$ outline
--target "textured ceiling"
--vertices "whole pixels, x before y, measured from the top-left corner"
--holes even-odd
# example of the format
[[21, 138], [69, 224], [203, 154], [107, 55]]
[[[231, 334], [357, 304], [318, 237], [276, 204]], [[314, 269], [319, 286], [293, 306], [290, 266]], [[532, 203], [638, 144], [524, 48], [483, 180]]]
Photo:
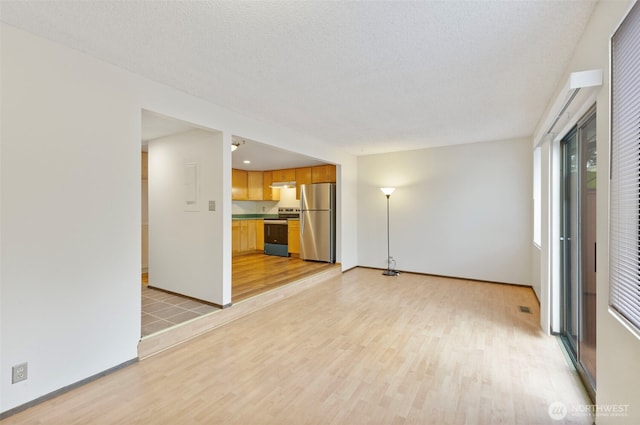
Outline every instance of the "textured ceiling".
[[309, 134], [357, 155], [530, 136], [557, 84], [568, 77], [563, 73], [596, 3], [589, 1], [496, 1], [348, 2], [310, 1], [244, 2], [76, 1], [0, 1], [0, 20], [69, 46], [129, 70], [239, 112]]

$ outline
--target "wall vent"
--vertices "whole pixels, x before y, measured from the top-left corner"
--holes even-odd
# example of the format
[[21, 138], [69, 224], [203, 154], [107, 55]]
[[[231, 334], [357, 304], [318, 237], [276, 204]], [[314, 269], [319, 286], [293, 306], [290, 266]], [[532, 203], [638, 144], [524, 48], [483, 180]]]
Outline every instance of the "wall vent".
[[531, 311], [529, 307], [525, 306], [519, 306], [519, 308], [520, 312], [525, 313], [531, 314]]

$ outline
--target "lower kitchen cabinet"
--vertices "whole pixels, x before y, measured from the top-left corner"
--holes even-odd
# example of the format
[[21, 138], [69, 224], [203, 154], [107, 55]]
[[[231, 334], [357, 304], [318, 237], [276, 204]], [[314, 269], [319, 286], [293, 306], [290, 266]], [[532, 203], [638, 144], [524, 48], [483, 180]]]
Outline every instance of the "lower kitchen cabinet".
[[256, 220], [256, 249], [262, 251], [264, 250], [264, 220], [260, 219], [261, 220]]
[[241, 220], [232, 220], [232, 253], [240, 252], [241, 246]]
[[247, 251], [256, 250], [256, 220], [241, 220], [241, 251]]
[[288, 220], [288, 250], [290, 254], [300, 254], [300, 220]]
[[237, 253], [264, 249], [264, 238], [263, 219], [248, 220], [232, 220], [232, 253]]

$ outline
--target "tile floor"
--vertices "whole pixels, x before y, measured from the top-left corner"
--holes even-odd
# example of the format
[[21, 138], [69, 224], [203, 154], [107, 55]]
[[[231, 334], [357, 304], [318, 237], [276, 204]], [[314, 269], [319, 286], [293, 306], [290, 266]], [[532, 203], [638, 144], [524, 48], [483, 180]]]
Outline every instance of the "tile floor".
[[216, 307], [187, 298], [150, 288], [143, 284], [142, 287], [142, 326], [141, 333], [143, 337], [211, 312], [218, 310]]

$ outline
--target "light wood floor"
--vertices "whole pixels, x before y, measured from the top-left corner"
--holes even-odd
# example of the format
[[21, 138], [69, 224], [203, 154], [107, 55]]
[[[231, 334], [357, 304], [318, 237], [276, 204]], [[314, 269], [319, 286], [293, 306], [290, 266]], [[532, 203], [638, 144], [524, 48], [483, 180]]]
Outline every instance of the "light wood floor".
[[234, 255], [232, 259], [232, 304], [264, 292], [334, 267], [338, 267], [340, 265], [320, 262], [304, 261], [297, 257], [285, 257], [266, 255], [258, 252]]
[[[539, 328], [539, 308], [530, 288], [408, 274], [392, 277], [382, 276], [380, 270], [354, 269], [192, 340], [6, 419], [6, 424], [245, 424], [392, 424], [539, 424], [562, 423], [551, 420], [547, 409], [552, 402], [561, 402], [569, 407], [590, 404], [575, 373], [566, 362], [556, 338], [544, 335]], [[570, 414], [563, 423], [591, 424], [591, 418]], [[529, 306], [534, 314], [519, 313], [518, 305]]]
[[[234, 303], [301, 279], [310, 275], [318, 273], [333, 267], [339, 267], [339, 264], [334, 264], [302, 260], [298, 257], [284, 257], [265, 255], [260, 251], [240, 254], [232, 256], [232, 302]], [[142, 273], [141, 281], [143, 285], [149, 285], [148, 273]]]

